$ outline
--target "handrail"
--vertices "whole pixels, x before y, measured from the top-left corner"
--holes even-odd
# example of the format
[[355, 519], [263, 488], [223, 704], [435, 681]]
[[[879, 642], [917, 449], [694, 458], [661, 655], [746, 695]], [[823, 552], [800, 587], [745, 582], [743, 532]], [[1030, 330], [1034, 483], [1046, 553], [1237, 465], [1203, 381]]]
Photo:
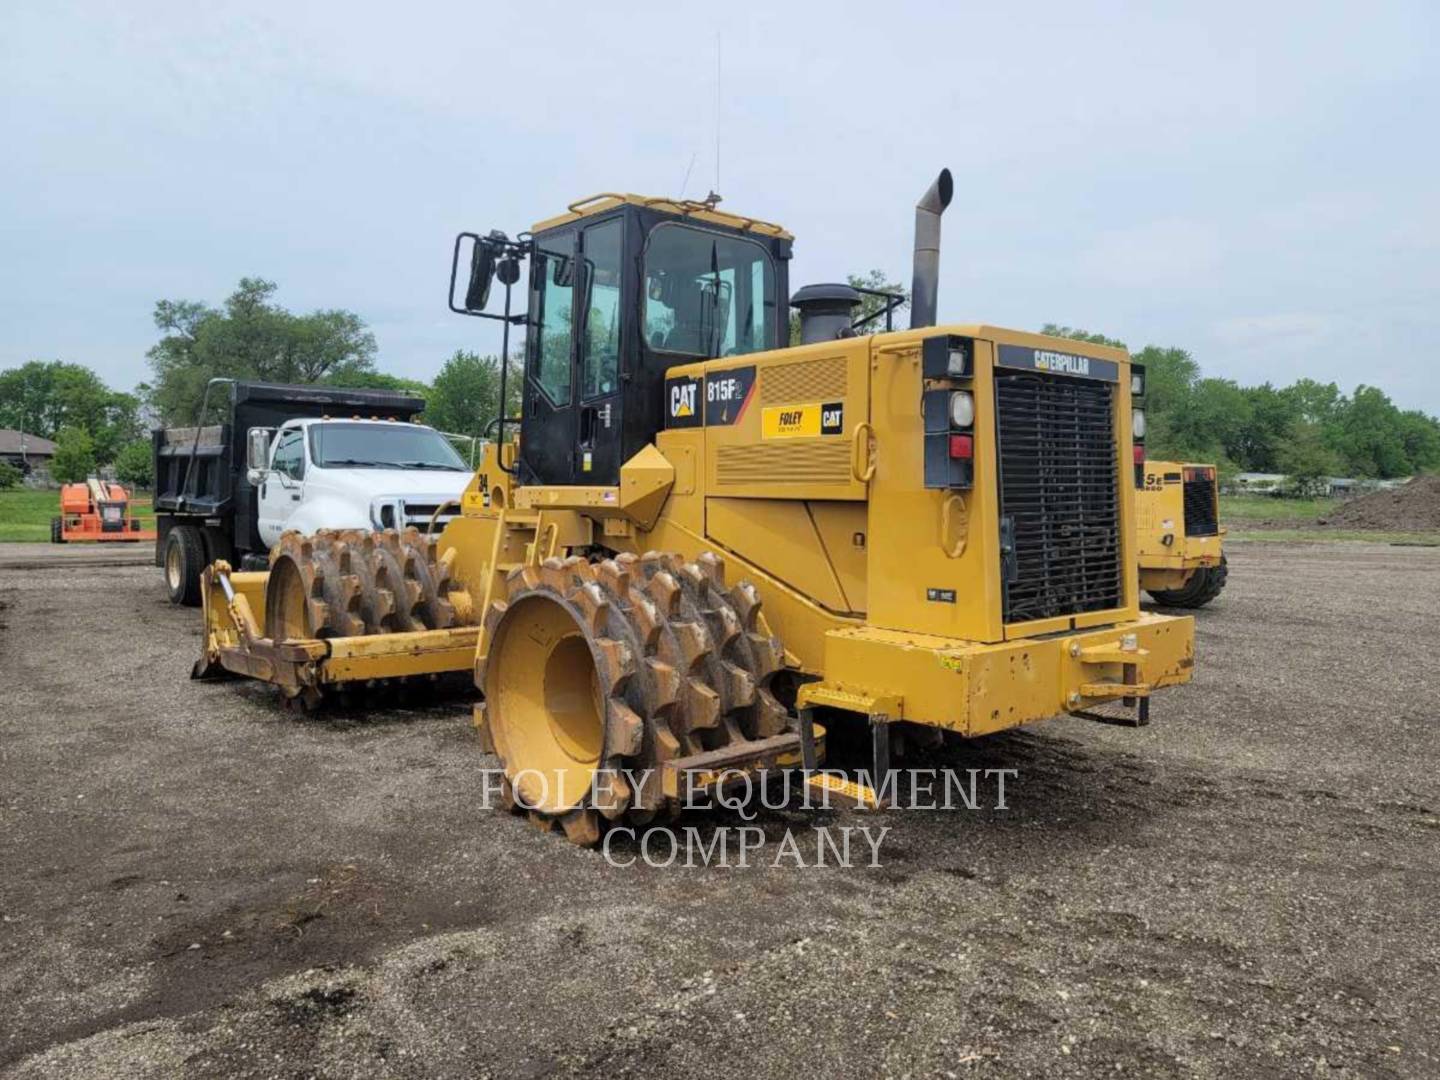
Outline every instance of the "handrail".
[[184, 510], [195, 462], [198, 456], [198, 446], [211, 387], [218, 383], [228, 383], [233, 386], [236, 382], [235, 378], [225, 377], [214, 377], [207, 381], [196, 423], [195, 435], [177, 502], [179, 509]]

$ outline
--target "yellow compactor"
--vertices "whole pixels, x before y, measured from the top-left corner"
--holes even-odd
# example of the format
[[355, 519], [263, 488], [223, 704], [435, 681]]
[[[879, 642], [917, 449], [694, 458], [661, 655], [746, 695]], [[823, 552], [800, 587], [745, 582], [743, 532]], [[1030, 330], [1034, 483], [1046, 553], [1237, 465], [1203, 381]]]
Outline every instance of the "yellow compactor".
[[[457, 237], [450, 307], [503, 323], [524, 329], [525, 357], [519, 416], [501, 418], [456, 518], [441, 530], [287, 536], [272, 553], [268, 575], [213, 564], [205, 574], [206, 645], [195, 674], [237, 673], [275, 682], [289, 700], [313, 704], [332, 688], [470, 669], [483, 698], [474, 715], [483, 741], [502, 760], [514, 799], [579, 843], [595, 842], [607, 821], [645, 822], [675, 809], [686, 792], [742, 770], [817, 764], [825, 747], [818, 718], [857, 717], [871, 725], [877, 774], [889, 769], [890, 729], [977, 736], [1065, 713], [1145, 724], [1152, 693], [1192, 677], [1193, 621], [1140, 612], [1135, 545], [1136, 417], [1143, 408], [1144, 373], [1122, 350], [973, 323], [936, 324], [940, 218], [953, 190], [946, 170], [918, 203], [910, 328], [889, 328], [900, 297], [878, 296], [875, 314], [860, 318], [862, 294], [844, 284], [788, 289], [792, 236], [777, 225], [721, 211], [716, 204], [607, 194], [580, 201], [513, 240], [498, 232]], [[790, 307], [800, 311], [801, 344], [789, 345]], [[505, 285], [503, 311], [491, 312], [492, 282]], [[525, 293], [524, 312], [512, 312], [512, 285]]]
[[1159, 605], [1176, 608], [1200, 608], [1219, 596], [1228, 579], [1228, 567], [1221, 543], [1225, 530], [1219, 523], [1217, 473], [1215, 465], [1146, 460], [1143, 466], [1142, 481], [1137, 491], [1137, 550], [1140, 587]]

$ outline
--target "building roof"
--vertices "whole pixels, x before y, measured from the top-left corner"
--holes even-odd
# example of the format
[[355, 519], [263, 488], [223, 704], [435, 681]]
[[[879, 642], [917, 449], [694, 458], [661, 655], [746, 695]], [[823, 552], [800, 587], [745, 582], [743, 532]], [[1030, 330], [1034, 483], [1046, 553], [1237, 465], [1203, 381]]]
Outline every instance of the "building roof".
[[53, 441], [13, 429], [0, 428], [0, 454], [17, 455], [22, 454], [22, 438], [23, 440], [23, 451], [26, 455], [40, 457], [51, 457], [55, 453], [56, 445]]

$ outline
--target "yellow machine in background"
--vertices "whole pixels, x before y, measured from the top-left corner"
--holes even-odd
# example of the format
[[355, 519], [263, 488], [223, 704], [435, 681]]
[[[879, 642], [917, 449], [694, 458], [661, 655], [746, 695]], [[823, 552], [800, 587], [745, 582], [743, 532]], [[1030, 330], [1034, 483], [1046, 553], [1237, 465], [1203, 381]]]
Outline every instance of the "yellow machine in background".
[[[196, 675], [236, 672], [276, 682], [291, 700], [315, 702], [327, 687], [474, 667], [481, 737], [501, 758], [517, 801], [579, 843], [595, 842], [605, 821], [643, 822], [676, 809], [683, 794], [739, 770], [818, 763], [825, 744], [817, 718], [857, 717], [871, 725], [876, 774], [888, 771], [892, 724], [978, 736], [1068, 712], [1129, 724], [1148, 723], [1150, 694], [1192, 677], [1192, 620], [1141, 613], [1136, 572], [1133, 419], [1142, 410], [1143, 372], [1122, 350], [977, 324], [935, 325], [940, 216], [952, 193], [947, 170], [918, 203], [911, 328], [876, 333], [900, 298], [868, 320], [855, 320], [860, 294], [846, 285], [788, 291], [789, 233], [702, 203], [606, 194], [582, 201], [518, 239], [461, 234], [471, 248], [469, 285], [455, 310], [527, 328], [522, 416], [504, 420], [454, 519], [438, 535], [341, 533], [286, 537], [266, 574], [238, 574], [217, 563], [206, 574], [207, 646]], [[510, 314], [510, 289], [528, 263], [526, 314]], [[801, 310], [803, 344], [787, 348], [789, 306]], [[486, 311], [493, 279], [506, 284], [504, 314]], [[1107, 702], [1129, 707], [1122, 716], [1091, 711]]]
[[1218, 597], [1227, 582], [1228, 568], [1222, 546], [1223, 527], [1219, 526], [1217, 473], [1214, 465], [1146, 460], [1143, 467], [1143, 481], [1137, 492], [1137, 547], [1140, 587], [1162, 606], [1197, 609]]

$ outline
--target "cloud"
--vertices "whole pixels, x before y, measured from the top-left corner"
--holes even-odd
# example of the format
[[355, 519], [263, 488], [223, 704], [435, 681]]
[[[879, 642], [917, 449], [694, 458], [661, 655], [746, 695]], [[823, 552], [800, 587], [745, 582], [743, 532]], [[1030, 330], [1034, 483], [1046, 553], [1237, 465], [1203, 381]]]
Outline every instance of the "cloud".
[[1200, 286], [1212, 280], [1223, 259], [1223, 246], [1215, 229], [1199, 221], [1179, 219], [1153, 221], [1101, 234], [1081, 256], [1081, 264], [1086, 272], [1100, 282], [1117, 287], [1152, 289], [1158, 287]]
[[1222, 345], [1238, 351], [1278, 351], [1298, 353], [1320, 349], [1344, 333], [1343, 320], [1334, 314], [1310, 312], [1294, 312], [1241, 316], [1222, 319], [1212, 327], [1212, 335]]

